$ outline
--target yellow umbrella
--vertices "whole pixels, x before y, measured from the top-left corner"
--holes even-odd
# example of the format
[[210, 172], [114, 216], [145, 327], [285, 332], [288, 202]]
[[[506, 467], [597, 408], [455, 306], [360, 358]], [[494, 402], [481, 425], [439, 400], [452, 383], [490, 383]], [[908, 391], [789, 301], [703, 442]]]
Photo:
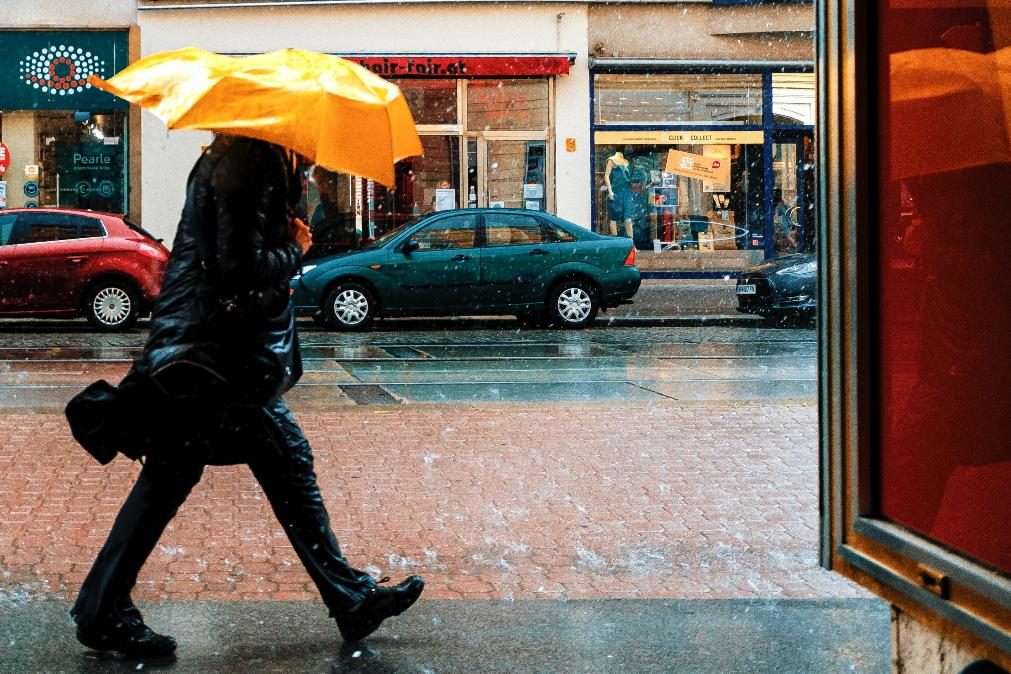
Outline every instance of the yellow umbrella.
[[900, 52], [890, 55], [890, 96], [891, 174], [896, 179], [928, 175], [974, 167], [1011, 162], [1011, 134], [1009, 130], [1011, 94], [1011, 47], [986, 54], [948, 48], [927, 48]]
[[153, 112], [171, 129], [201, 129], [256, 138], [288, 148], [327, 168], [376, 180], [390, 186], [394, 181], [394, 162], [423, 152], [408, 105], [399, 89], [361, 66], [335, 56], [294, 49], [240, 57], [227, 57], [193, 47], [147, 55], [106, 81], [91, 75], [89, 83]]

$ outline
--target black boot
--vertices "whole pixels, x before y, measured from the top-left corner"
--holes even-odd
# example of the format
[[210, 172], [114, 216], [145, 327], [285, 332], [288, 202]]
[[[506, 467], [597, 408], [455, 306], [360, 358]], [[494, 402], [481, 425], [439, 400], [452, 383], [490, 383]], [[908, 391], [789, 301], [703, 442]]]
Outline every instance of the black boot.
[[419, 575], [409, 577], [398, 585], [389, 588], [377, 586], [371, 587], [369, 596], [336, 618], [339, 630], [345, 641], [355, 641], [365, 638], [376, 630], [385, 619], [403, 613], [418, 599], [424, 588], [424, 581]]
[[132, 611], [114, 612], [104, 619], [95, 623], [79, 623], [76, 634], [78, 641], [88, 648], [98, 651], [116, 651], [131, 659], [165, 658], [173, 654], [177, 645], [175, 639], [170, 636], [157, 634], [146, 625], [140, 617], [139, 611], [134, 608]]

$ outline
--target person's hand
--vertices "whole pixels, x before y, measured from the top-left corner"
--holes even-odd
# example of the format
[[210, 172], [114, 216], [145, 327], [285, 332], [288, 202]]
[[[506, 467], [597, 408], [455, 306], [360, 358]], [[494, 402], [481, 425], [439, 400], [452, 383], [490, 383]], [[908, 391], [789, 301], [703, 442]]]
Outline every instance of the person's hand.
[[288, 231], [289, 235], [299, 245], [304, 255], [312, 244], [312, 237], [310, 228], [298, 217], [294, 217], [289, 220], [289, 227]]

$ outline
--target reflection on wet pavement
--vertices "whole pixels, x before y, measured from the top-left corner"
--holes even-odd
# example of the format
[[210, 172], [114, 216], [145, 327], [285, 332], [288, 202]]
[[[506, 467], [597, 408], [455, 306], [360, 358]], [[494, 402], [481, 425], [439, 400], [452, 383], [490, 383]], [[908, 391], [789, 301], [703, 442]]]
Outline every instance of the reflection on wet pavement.
[[[616, 328], [579, 331], [525, 331], [454, 326], [453, 330], [347, 333], [302, 330], [305, 376], [288, 398], [294, 408], [324, 409], [332, 406], [470, 402], [539, 402], [639, 400], [696, 400], [815, 399], [817, 379], [817, 343], [814, 331], [742, 327]], [[0, 351], [0, 409], [61, 409], [72, 395], [95, 379], [119, 380], [140, 352], [145, 334], [138, 332], [106, 336], [86, 332], [5, 334]]]

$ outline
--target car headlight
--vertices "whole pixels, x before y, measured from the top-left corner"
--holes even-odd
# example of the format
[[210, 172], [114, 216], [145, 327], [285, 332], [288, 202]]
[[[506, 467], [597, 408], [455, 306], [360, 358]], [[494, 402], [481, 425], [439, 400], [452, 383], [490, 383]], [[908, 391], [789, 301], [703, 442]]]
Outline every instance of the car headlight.
[[817, 267], [817, 261], [811, 261], [802, 264], [785, 268], [775, 272], [776, 275], [786, 275], [797, 276], [815, 274]]
[[310, 271], [319, 265], [313, 264], [308, 265], [304, 265], [300, 268], [299, 272], [295, 274], [292, 278], [294, 280], [300, 278], [304, 274]]

